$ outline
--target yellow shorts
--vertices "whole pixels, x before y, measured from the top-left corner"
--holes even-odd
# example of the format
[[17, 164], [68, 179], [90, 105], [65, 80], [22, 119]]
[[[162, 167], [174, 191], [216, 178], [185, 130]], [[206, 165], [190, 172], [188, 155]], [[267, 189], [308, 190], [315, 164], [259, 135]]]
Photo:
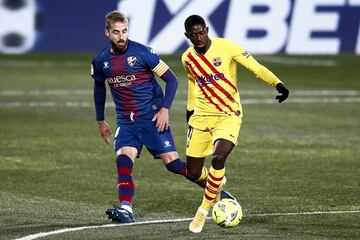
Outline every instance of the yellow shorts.
[[217, 139], [224, 139], [228, 140], [237, 145], [237, 141], [242, 121], [242, 114], [239, 116], [204, 116], [194, 115], [190, 118], [188, 131], [187, 136], [187, 142], [186, 155], [193, 157], [205, 157], [211, 155], [213, 151], [214, 144]]

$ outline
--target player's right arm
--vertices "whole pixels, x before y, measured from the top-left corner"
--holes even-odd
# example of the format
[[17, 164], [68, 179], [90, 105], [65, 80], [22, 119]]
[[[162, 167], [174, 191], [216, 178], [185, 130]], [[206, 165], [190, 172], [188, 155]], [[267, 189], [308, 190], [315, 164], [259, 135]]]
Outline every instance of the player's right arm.
[[93, 77], [94, 81], [94, 85], [93, 92], [97, 123], [102, 137], [108, 145], [110, 141], [108, 137], [112, 135], [112, 132], [110, 126], [105, 122], [104, 111], [105, 111], [106, 93], [105, 79], [96, 64], [96, 60], [93, 60], [91, 67], [91, 76]]
[[195, 81], [194, 77], [189, 70], [186, 63], [185, 62], [185, 53], [182, 57], [182, 63], [185, 70], [188, 81], [188, 91], [187, 104], [186, 119], [187, 123], [188, 123], [191, 116], [193, 115], [195, 106], [195, 94], [194, 96]]

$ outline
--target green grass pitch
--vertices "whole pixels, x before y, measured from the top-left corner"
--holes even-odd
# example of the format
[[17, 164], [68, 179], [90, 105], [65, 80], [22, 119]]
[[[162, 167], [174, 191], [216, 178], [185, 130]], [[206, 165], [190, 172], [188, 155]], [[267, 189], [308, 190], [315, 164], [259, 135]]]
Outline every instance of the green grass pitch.
[[[189, 221], [89, 229], [47, 236], [43, 239], [360, 239], [360, 213], [328, 213], [334, 211], [360, 211], [360, 57], [351, 55], [332, 56], [258, 56], [257, 59], [280, 77], [290, 89], [290, 98], [283, 104], [275, 104], [275, 90], [239, 66], [239, 89], [243, 103], [244, 115], [238, 146], [231, 154], [226, 165], [227, 184], [226, 189], [236, 196], [244, 209], [245, 217], [238, 227], [227, 229], [219, 228], [210, 219], [206, 224], [202, 233], [197, 235], [188, 232]], [[86, 226], [99, 226], [112, 223], [105, 217], [105, 210], [116, 201], [116, 172], [112, 146], [107, 146], [100, 137], [95, 120], [90, 73], [91, 54], [39, 54], [22, 56], [0, 56], [0, 239], [14, 239], [42, 232]], [[142, 222], [167, 219], [192, 218], [202, 198], [202, 190], [180, 176], [169, 174], [160, 161], [154, 160], [145, 149], [133, 168], [136, 187], [134, 205], [137, 221]], [[179, 56], [163, 56], [163, 60], [171, 66], [179, 78], [180, 84], [171, 113], [171, 124], [180, 156], [185, 157], [186, 124], [185, 120], [186, 82]], [[110, 105], [106, 110], [106, 119], [114, 129], [114, 108]], [[275, 215], [279, 213], [300, 213], [297, 215]], [[323, 214], [309, 215], [305, 212], [322, 212]]]

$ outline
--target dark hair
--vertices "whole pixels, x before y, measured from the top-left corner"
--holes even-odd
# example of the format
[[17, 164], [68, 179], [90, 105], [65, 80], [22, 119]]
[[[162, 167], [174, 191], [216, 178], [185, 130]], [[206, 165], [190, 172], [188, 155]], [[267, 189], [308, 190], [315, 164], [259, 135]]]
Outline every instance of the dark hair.
[[184, 23], [185, 30], [187, 33], [190, 29], [192, 27], [196, 25], [203, 25], [201, 26], [206, 27], [206, 25], [205, 21], [201, 16], [197, 15], [192, 15], [190, 16], [186, 19]]

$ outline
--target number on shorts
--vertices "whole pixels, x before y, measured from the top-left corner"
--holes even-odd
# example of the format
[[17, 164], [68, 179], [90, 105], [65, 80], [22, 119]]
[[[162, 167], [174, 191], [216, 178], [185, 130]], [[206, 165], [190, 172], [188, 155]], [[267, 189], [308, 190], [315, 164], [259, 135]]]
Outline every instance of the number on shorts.
[[191, 140], [193, 132], [194, 129], [190, 126], [188, 127], [187, 136], [187, 144], [186, 148], [188, 148], [190, 140]]

